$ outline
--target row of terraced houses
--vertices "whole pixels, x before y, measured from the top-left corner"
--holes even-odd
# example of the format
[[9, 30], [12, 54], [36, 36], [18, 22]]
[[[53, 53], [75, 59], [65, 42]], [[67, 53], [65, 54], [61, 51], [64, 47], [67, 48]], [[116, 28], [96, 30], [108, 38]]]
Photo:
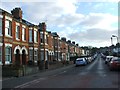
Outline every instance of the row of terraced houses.
[[75, 44], [75, 42], [70, 40], [67, 41], [65, 37], [61, 38], [60, 37], [56, 32], [47, 31], [46, 28], [46, 23], [44, 22], [37, 24], [39, 25], [34, 25], [34, 24], [22, 18], [22, 12], [21, 8], [15, 8], [10, 13], [6, 11], [1, 9], [0, 12], [1, 12], [0, 15], [0, 64], [3, 65], [15, 64], [16, 65], [25, 65], [30, 61], [31, 61], [35, 64], [37, 64], [39, 60], [40, 61], [47, 61], [51, 62], [56, 61], [69, 61], [71, 56], [75, 56], [77, 55], [79, 56], [83, 54], [83, 49], [80, 48], [78, 44]]

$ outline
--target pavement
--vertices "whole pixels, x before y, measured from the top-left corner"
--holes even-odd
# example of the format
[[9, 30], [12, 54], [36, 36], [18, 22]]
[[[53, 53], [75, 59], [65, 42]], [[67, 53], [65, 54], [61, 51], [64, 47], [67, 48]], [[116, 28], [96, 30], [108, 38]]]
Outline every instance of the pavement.
[[73, 64], [71, 65], [63, 66], [63, 67], [55, 69], [52, 69], [48, 70], [50, 69], [40, 70], [40, 72], [30, 75], [20, 77], [16, 77], [4, 78], [3, 76], [2, 81], [2, 87], [5, 88], [14, 88], [14, 87], [28, 82], [31, 81], [41, 78], [47, 76], [55, 75], [61, 72], [62, 71], [66, 70], [67, 69], [76, 66]]
[[[48, 71], [56, 70], [57, 68], [57, 70], [61, 68], [65, 68], [73, 65], [73, 64], [64, 65], [60, 64], [55, 64], [54, 66], [52, 65], [48, 68], [50, 69], [46, 69], [40, 70], [38, 72], [31, 74], [25, 76], [35, 75], [33, 74], [39, 74], [40, 72], [40, 74], [45, 72]], [[1, 77], [0, 82], [2, 79], [2, 81], [15, 78], [17, 77]], [[23, 75], [22, 77], [24, 77]]]

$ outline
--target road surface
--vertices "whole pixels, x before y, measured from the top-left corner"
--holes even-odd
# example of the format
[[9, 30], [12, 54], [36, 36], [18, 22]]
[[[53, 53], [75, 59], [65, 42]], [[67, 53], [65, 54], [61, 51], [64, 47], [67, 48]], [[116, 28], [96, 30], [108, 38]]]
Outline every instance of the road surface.
[[74, 67], [76, 66], [74, 65], [72, 65], [66, 68], [67, 67], [63, 67], [63, 68], [50, 71], [40, 73], [28, 76], [17, 78], [10, 79], [6, 80], [3, 81], [3, 88], [107, 88], [119, 88], [120, 86], [120, 77], [119, 79], [120, 72], [118, 71], [110, 71], [107, 66], [107, 65], [104, 64], [104, 60], [99, 56], [93, 62], [85, 66]]

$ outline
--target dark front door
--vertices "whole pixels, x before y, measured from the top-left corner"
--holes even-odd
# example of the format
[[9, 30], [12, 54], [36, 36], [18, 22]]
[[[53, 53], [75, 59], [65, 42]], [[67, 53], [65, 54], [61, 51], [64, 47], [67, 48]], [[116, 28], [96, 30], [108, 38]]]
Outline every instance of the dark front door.
[[16, 65], [20, 65], [20, 52], [18, 48], [16, 51], [15, 59]]
[[26, 57], [25, 50], [23, 50], [22, 53], [22, 65], [26, 65]]

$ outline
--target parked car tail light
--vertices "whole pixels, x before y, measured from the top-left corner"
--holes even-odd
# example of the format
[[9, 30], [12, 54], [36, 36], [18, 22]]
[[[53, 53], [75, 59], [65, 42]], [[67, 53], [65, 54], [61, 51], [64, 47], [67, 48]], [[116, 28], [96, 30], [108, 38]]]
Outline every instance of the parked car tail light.
[[113, 64], [117, 63], [114, 61], [109, 62], [112, 64]]
[[109, 63], [112, 64], [114, 62], [112, 61]]

